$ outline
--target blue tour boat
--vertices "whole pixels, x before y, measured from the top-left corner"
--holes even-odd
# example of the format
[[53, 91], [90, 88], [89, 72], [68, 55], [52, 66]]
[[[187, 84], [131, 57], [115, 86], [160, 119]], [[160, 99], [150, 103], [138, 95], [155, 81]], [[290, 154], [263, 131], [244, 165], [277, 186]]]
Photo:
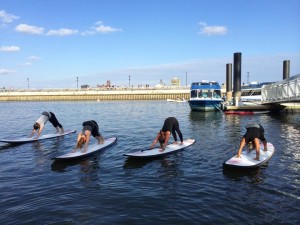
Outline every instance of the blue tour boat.
[[190, 100], [188, 101], [191, 109], [193, 111], [215, 111], [219, 109], [220, 109], [220, 103], [224, 101], [221, 97], [221, 87], [218, 82], [212, 81], [203, 80], [200, 82], [193, 82], [190, 89], [191, 93]]

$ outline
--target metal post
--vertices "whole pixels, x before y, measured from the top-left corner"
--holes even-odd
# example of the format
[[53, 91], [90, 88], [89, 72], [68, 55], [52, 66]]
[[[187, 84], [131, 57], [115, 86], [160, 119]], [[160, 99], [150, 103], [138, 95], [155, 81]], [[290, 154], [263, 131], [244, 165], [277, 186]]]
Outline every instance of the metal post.
[[226, 64], [226, 101], [228, 102], [232, 100], [232, 64], [230, 63], [228, 64]]
[[241, 94], [241, 53], [234, 53], [234, 90], [233, 94], [234, 98], [234, 105], [237, 106], [240, 100]]
[[285, 60], [284, 62], [283, 60], [283, 80], [289, 78], [290, 74], [290, 62], [289, 60]]

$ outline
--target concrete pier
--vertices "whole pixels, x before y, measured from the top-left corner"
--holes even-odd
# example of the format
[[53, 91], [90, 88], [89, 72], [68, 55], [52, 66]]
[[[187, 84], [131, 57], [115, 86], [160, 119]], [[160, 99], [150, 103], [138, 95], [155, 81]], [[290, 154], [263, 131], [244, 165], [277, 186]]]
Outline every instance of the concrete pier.
[[110, 100], [161, 100], [181, 98], [188, 99], [190, 98], [190, 92], [189, 88], [177, 88], [175, 89], [139, 89], [117, 90], [78, 90], [50, 91], [11, 91], [4, 91], [0, 92], [0, 101], [76, 101], [93, 100], [97, 101]]

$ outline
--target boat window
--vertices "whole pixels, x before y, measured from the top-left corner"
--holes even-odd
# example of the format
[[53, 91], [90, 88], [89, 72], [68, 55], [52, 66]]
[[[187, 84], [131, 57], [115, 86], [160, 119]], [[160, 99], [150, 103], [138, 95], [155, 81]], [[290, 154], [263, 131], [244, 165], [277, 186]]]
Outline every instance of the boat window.
[[201, 98], [206, 98], [207, 96], [206, 92], [205, 94], [206, 90], [200, 90], [198, 94], [198, 97]]
[[216, 98], [221, 98], [221, 90], [191, 90], [191, 98], [213, 98], [211, 97]]
[[241, 96], [251, 96], [252, 95], [252, 91], [250, 90], [246, 91], [248, 90], [243, 90], [241, 94]]
[[214, 90], [213, 95], [214, 98], [221, 98], [221, 91], [219, 90]]
[[197, 96], [197, 90], [192, 90], [191, 92], [191, 96], [192, 98], [196, 98]]
[[255, 91], [254, 91], [252, 95], [261, 95], [261, 91], [259, 90]]

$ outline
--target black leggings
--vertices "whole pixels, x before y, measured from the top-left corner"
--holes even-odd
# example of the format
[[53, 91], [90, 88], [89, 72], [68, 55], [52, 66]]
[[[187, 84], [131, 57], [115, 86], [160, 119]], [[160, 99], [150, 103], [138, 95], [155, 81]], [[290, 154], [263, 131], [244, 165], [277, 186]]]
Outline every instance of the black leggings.
[[[83, 130], [90, 130], [91, 133], [93, 137], [100, 136], [99, 127], [96, 121], [92, 120], [88, 121], [83, 122], [82, 127], [83, 125]], [[91, 130], [88, 128], [89, 126], [91, 129]]]
[[174, 117], [168, 117], [164, 122], [164, 124], [162, 130], [164, 132], [169, 131], [171, 132], [173, 137], [176, 142], [177, 140], [177, 138], [176, 131], [178, 134], [181, 142], [183, 142], [183, 137], [181, 132], [179, 126], [178, 120]]
[[57, 126], [61, 128], [62, 128], [62, 126], [58, 121], [54, 113], [50, 112], [51, 116], [51, 118], [49, 118], [49, 122], [56, 128]]

